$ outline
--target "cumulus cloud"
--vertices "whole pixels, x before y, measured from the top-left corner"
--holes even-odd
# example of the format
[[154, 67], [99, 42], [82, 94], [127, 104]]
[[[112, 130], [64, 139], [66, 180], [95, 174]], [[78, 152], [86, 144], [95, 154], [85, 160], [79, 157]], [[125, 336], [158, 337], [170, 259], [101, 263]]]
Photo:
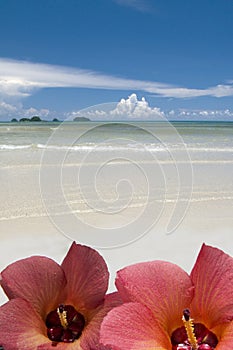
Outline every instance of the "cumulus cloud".
[[3, 101], [1, 102], [0, 103], [0, 115], [2, 115], [7, 114], [7, 115], [16, 113], [17, 111], [17, 107], [13, 105], [7, 103]]
[[207, 110], [188, 110], [170, 111], [168, 114], [169, 119], [180, 120], [197, 120], [208, 121], [213, 120], [232, 121], [233, 119], [233, 111], [232, 111], [228, 109], [222, 110], [209, 110], [205, 109]]
[[123, 99], [119, 102], [114, 110], [110, 112], [110, 115], [114, 117], [115, 118], [123, 117], [124, 116], [128, 118], [135, 119], [154, 119], [162, 117], [164, 117], [164, 113], [159, 109], [161, 108], [153, 107], [155, 108], [150, 107], [148, 103], [143, 96], [141, 100], [138, 99], [136, 94], [132, 94], [127, 98], [129, 99]]
[[53, 65], [38, 63], [33, 63], [25, 61], [20, 61], [0, 58], [0, 100], [6, 101], [7, 98], [20, 98], [30, 96], [36, 89], [51, 88], [64, 88], [69, 87], [99, 89], [144, 91], [157, 96], [179, 98], [191, 98], [203, 96], [212, 96], [216, 97], [233, 96], [233, 85], [229, 82], [225, 84], [215, 86], [204, 89], [193, 89], [165, 84], [158, 82], [137, 80], [122, 78], [103, 74], [93, 71]]
[[71, 119], [84, 116], [89, 118], [92, 120], [128, 120], [160, 120], [165, 118], [163, 111], [156, 107], [150, 107], [148, 103], [143, 96], [141, 101], [134, 92], [126, 99], [122, 98], [117, 104], [106, 104], [80, 111], [70, 113], [68, 116]]
[[38, 115], [43, 119], [51, 119], [57, 116], [56, 112], [52, 111], [50, 111], [47, 109], [39, 109], [32, 107], [28, 108], [24, 108], [22, 104], [21, 103], [13, 104], [7, 103], [3, 101], [1, 102], [0, 100], [0, 120], [9, 120], [13, 118], [19, 118], [26, 117], [30, 118], [33, 116]]
[[233, 121], [233, 111], [228, 109], [222, 110], [171, 110], [166, 113], [159, 108], [150, 106], [144, 97], [140, 100], [134, 92], [126, 99], [122, 98], [117, 104], [105, 104], [92, 107], [84, 110], [71, 112], [66, 115], [66, 119], [72, 120], [76, 117], [86, 117], [94, 121], [125, 121], [123, 120], [132, 121], [137, 121], [141, 120], [152, 121], [175, 120], [173, 121], [188, 120], [194, 121], [197, 120], [214, 120]]

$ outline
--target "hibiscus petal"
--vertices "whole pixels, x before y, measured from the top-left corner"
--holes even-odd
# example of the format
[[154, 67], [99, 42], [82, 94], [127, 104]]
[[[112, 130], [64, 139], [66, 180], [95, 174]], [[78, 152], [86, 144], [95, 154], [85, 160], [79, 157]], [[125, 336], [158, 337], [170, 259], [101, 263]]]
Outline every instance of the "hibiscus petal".
[[216, 350], [226, 350], [233, 349], [233, 322], [231, 322], [225, 329], [222, 333], [220, 340], [216, 348]]
[[78, 340], [74, 341], [76, 342], [70, 343], [65, 343], [61, 342], [57, 343], [50, 341], [49, 343], [47, 342], [37, 347], [36, 350], [83, 350], [80, 346], [80, 341]]
[[7, 350], [33, 350], [37, 349], [37, 346], [43, 343], [48, 339], [46, 335], [46, 328], [44, 322], [31, 306], [31, 305], [24, 300], [20, 299], [13, 299], [0, 307], [0, 337], [1, 345]]
[[62, 264], [62, 267], [65, 273], [67, 281], [68, 298], [67, 303], [72, 302], [81, 313], [87, 309], [91, 309], [94, 308], [102, 302], [108, 287], [109, 273], [105, 262], [98, 252], [88, 247], [73, 243]]
[[104, 318], [111, 309], [122, 304], [122, 301], [120, 297], [119, 293], [115, 292], [108, 295], [106, 295], [104, 303], [99, 309], [97, 313], [91, 318], [90, 322], [84, 330], [82, 335], [80, 339], [80, 344], [82, 349], [85, 350], [99, 350], [102, 348], [99, 344], [99, 333], [101, 324]]
[[66, 283], [64, 272], [57, 263], [50, 259], [45, 257], [36, 256], [20, 260], [8, 266], [1, 274], [1, 284], [9, 299], [16, 298], [22, 298], [28, 301], [35, 307], [36, 311], [40, 313], [43, 318], [46, 317], [47, 313], [53, 309], [56, 308], [60, 301], [60, 295], [64, 288]]
[[182, 325], [182, 316], [183, 310], [189, 306], [193, 296], [193, 287], [190, 278], [186, 272], [176, 265], [168, 262], [160, 261], [155, 261], [151, 262], [148, 262], [136, 264], [125, 268], [117, 273], [116, 285], [124, 301], [129, 301], [140, 302], [149, 308], [154, 314], [159, 323], [171, 334], [174, 329]]
[[218, 249], [209, 246], [203, 245], [193, 269], [191, 273], [191, 278], [195, 286], [195, 295], [191, 306], [193, 317], [201, 320], [210, 328], [214, 327], [221, 323], [233, 320], [233, 291], [232, 287], [233, 281], [233, 258]]
[[100, 336], [100, 342], [107, 346], [113, 347], [113, 349], [126, 350], [166, 350], [171, 348], [171, 343], [167, 334], [158, 324], [150, 310], [144, 306], [138, 303], [126, 303], [121, 306], [115, 308], [105, 317], [101, 327]]

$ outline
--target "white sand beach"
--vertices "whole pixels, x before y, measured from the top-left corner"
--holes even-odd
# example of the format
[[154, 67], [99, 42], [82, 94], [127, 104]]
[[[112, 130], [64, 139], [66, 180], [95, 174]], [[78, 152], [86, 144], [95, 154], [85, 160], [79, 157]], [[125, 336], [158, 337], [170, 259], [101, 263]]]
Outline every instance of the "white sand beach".
[[[159, 259], [170, 261], [176, 263], [182, 267], [187, 271], [191, 270], [200, 247], [203, 242], [220, 248], [231, 255], [233, 255], [232, 236], [233, 218], [229, 216], [233, 213], [229, 205], [233, 203], [226, 200], [224, 213], [219, 210], [218, 202], [211, 208], [212, 215], [208, 216], [207, 212], [210, 208], [206, 202], [200, 207], [199, 203], [192, 205], [183, 221], [177, 230], [168, 236], [163, 228], [166, 227], [167, 222], [165, 213], [158, 224], [148, 232], [145, 236], [126, 246], [112, 249], [98, 249], [101, 255], [105, 258], [111, 273], [111, 278], [109, 290], [114, 290], [114, 277], [117, 270], [127, 265], [138, 262]], [[54, 259], [56, 262], [61, 262], [67, 251], [71, 243], [71, 241], [60, 233], [47, 217], [39, 217], [41, 218], [16, 219], [9, 221], [1, 221], [0, 225], [1, 251], [1, 270], [15, 260], [34, 255], [44, 255]], [[0, 299], [1, 304], [7, 299], [1, 290]], [[228, 206], [229, 210], [225, 210]]]

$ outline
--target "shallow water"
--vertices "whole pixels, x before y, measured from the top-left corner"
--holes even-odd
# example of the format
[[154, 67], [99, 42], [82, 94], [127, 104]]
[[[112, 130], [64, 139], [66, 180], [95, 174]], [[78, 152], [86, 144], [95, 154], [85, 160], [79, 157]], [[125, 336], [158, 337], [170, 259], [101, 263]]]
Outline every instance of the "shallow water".
[[[206, 211], [212, 211], [212, 205], [218, 204], [220, 212], [224, 213], [226, 204], [232, 206], [233, 194], [233, 123], [158, 123], [75, 123], [61, 123], [0, 124], [0, 174], [1, 186], [0, 221], [21, 218], [49, 216], [59, 226], [57, 217], [62, 217], [62, 222], [71, 221], [81, 222], [82, 229], [99, 229], [123, 229], [124, 235], [131, 230], [146, 230], [156, 222], [167, 204], [172, 204], [173, 222], [169, 230], [174, 230], [186, 214], [188, 207], [194, 203], [205, 203]], [[62, 225], [61, 229], [71, 231], [76, 228]], [[148, 225], [141, 225], [145, 220], [149, 221]]]

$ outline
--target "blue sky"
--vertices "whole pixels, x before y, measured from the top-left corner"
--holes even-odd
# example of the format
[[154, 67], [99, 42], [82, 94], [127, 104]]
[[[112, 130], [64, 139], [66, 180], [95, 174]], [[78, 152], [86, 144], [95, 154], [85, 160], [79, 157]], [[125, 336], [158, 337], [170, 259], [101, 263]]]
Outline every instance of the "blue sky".
[[[206, 119], [233, 120], [233, 0], [39, 0], [0, 0], [0, 121], [17, 117], [39, 115], [46, 120], [56, 117], [62, 119], [77, 115], [79, 110], [98, 104], [121, 101], [120, 106], [124, 112], [119, 119], [154, 119], [158, 113], [172, 119]], [[127, 113], [127, 108], [134, 111], [134, 106], [139, 107], [134, 117]], [[99, 118], [92, 113], [93, 120]]]

